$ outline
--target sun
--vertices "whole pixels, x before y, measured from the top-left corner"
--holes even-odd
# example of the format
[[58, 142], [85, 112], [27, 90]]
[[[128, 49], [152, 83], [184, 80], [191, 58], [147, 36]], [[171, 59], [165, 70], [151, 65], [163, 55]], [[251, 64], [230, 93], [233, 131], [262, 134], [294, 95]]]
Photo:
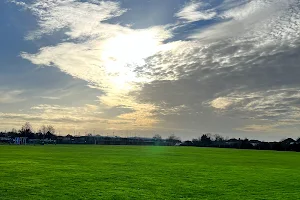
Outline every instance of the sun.
[[108, 40], [104, 43], [103, 53], [102, 58], [107, 62], [113, 62], [124, 65], [129, 64], [143, 64], [143, 59], [153, 54], [157, 51], [160, 44], [160, 41], [156, 39], [154, 34], [150, 31], [137, 31], [127, 34], [121, 34], [115, 37]]
[[145, 58], [146, 58], [158, 52], [162, 43], [160, 39], [155, 31], [147, 30], [142, 30], [129, 33], [120, 34], [115, 37], [109, 39], [104, 42], [102, 46], [102, 52], [101, 59], [103, 63], [107, 76], [110, 77], [111, 82], [113, 86], [123, 90], [131, 90], [131, 83], [136, 82], [143, 82], [148, 81], [144, 78], [138, 77], [134, 71], [137, 66], [141, 66], [145, 64]]

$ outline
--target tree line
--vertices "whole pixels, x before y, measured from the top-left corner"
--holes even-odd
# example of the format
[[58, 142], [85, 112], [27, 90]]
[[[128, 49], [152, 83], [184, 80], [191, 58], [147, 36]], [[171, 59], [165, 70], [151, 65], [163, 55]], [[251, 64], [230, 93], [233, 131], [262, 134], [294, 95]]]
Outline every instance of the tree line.
[[42, 125], [39, 130], [35, 133], [33, 130], [32, 125], [28, 122], [27, 122], [18, 130], [14, 128], [10, 131], [6, 132], [0, 132], [0, 137], [12, 137], [10, 138], [19, 137], [25, 137], [29, 139], [54, 139], [58, 136], [55, 135], [55, 130], [54, 126], [50, 125]]
[[148, 138], [136, 137], [127, 138], [116, 136], [105, 136], [88, 134], [84, 136], [74, 136], [70, 134], [63, 136], [58, 136], [55, 134], [55, 130], [54, 126], [50, 125], [45, 125], [41, 126], [37, 132], [34, 132], [32, 127], [30, 123], [26, 122], [19, 130], [14, 129], [14, 127], [11, 131], [5, 132], [0, 132], [0, 144], [3, 143], [13, 144], [15, 142], [15, 138], [20, 137], [26, 138], [26, 144], [92, 144], [115, 145], [148, 145], [171, 146], [181, 143], [180, 139], [173, 134], [166, 138], [167, 139], [162, 139], [161, 135], [156, 135], [152, 138]]
[[218, 134], [202, 134], [200, 137], [190, 140], [183, 141], [178, 137], [173, 134], [164, 139], [158, 134], [155, 135], [151, 138], [134, 137], [128, 138], [116, 136], [105, 136], [88, 134], [84, 136], [74, 136], [70, 134], [63, 136], [56, 136], [54, 126], [50, 125], [42, 125], [35, 133], [29, 122], [26, 122], [19, 130], [13, 129], [7, 132], [0, 132], [0, 143], [13, 143], [14, 137], [25, 137], [28, 141], [28, 143], [43, 143], [49, 140], [58, 144], [92, 144], [115, 145], [147, 145], [170, 146], [175, 146], [173, 145], [182, 146], [207, 147], [224, 148], [249, 149], [266, 150], [289, 151], [295, 151], [300, 152], [300, 137], [296, 140], [289, 138], [276, 142], [264, 142], [264, 141], [235, 138], [225, 138]]
[[181, 146], [207, 147], [228, 148], [245, 149], [268, 150], [285, 151], [295, 151], [300, 152], [300, 137], [296, 140], [295, 140], [291, 138], [284, 139], [280, 141], [268, 142], [257, 140], [242, 139], [230, 138], [232, 139], [225, 138], [220, 135], [216, 134], [214, 135], [207, 133], [209, 134], [203, 134], [201, 137], [194, 139], [182, 142]]

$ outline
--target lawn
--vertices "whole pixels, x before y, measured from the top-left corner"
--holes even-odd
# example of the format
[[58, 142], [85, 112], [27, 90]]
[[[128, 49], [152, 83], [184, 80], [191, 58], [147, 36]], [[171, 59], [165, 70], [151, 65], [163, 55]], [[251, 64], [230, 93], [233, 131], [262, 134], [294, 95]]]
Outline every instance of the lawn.
[[0, 146], [0, 199], [20, 199], [25, 200], [30, 199], [209, 199], [213, 200], [218, 199], [299, 199], [300, 195], [300, 153], [290, 152], [261, 151], [245, 150], [203, 148], [181, 147], [103, 146], [89, 146], [71, 145], [67, 146], [53, 145], [43, 146]]

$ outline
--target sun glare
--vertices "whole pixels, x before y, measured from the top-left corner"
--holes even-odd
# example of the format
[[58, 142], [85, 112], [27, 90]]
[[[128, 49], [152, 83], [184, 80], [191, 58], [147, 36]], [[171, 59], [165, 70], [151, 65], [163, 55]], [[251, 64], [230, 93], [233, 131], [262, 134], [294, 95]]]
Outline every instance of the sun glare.
[[143, 59], [151, 55], [156, 52], [160, 43], [155, 37], [155, 36], [150, 30], [149, 32], [145, 31], [141, 31], [128, 34], [123, 34], [110, 39], [105, 42], [103, 50], [104, 50], [102, 57], [104, 60], [109, 62], [112, 61], [116, 63], [124, 65], [129, 64], [143, 64]]
[[116, 88], [124, 90], [128, 90], [132, 89], [131, 84], [133, 82], [143, 82], [148, 80], [136, 76], [136, 73], [133, 71], [134, 67], [143, 65], [145, 63], [144, 59], [156, 53], [159, 49], [161, 44], [160, 40], [156, 38], [156, 33], [149, 31], [138, 31], [128, 34], [121, 34], [115, 37], [109, 39], [103, 44], [102, 49], [102, 54], [101, 58], [104, 63], [105, 70], [110, 78], [111, 82]]

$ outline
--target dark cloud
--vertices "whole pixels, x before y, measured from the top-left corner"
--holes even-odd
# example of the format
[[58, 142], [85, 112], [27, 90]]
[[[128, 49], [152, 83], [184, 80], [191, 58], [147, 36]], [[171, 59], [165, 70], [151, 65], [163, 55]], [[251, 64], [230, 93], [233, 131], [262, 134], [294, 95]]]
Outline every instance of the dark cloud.
[[[217, 107], [216, 113], [236, 118], [278, 121], [287, 120], [296, 120], [300, 117], [295, 113], [299, 112], [300, 78], [299, 80], [300, 70], [300, 50], [299, 43], [276, 45], [272, 45], [262, 48], [257, 48], [252, 44], [248, 42], [234, 42], [226, 40], [210, 45], [204, 48], [195, 46], [193, 50], [187, 49], [182, 53], [171, 56], [162, 54], [148, 59], [145, 72], [136, 70], [142, 76], [147, 75], [157, 80], [150, 83], [144, 84], [141, 91], [135, 94], [140, 101], [155, 104], [167, 109], [171, 109], [177, 106], [184, 105], [184, 109], [178, 111], [178, 115], [186, 116], [187, 110], [191, 113], [200, 113], [205, 111], [207, 115], [207, 107], [212, 107], [211, 102], [215, 99], [221, 97], [228, 101], [228, 105], [220, 110]], [[160, 74], [158, 66], [162, 66], [168, 64], [168, 69], [162, 69]], [[168, 70], [174, 70], [169, 74], [177, 76], [167, 76], [166, 74]], [[163, 80], [167, 77], [171, 80]]]

